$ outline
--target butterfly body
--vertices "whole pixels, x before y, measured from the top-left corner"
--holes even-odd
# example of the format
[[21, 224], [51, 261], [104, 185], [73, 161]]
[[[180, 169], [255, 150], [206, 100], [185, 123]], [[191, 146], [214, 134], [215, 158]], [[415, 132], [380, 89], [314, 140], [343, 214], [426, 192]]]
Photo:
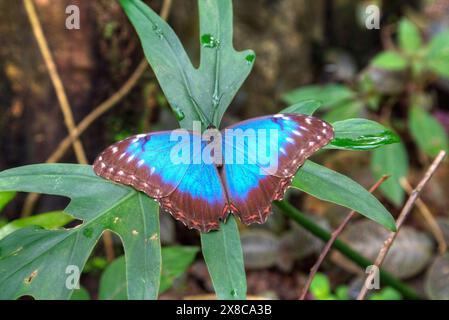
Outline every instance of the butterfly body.
[[226, 219], [229, 213], [236, 215], [246, 224], [265, 222], [271, 212], [271, 202], [282, 198], [294, 175], [304, 161], [333, 138], [333, 128], [323, 121], [313, 117], [295, 114], [280, 114], [247, 120], [220, 131], [214, 128], [202, 134], [185, 130], [165, 131], [133, 136], [110, 146], [95, 160], [94, 167], [96, 174], [110, 180], [131, 186], [153, 198], [160, 203], [161, 207], [189, 227], [205, 232], [219, 228], [219, 222]]

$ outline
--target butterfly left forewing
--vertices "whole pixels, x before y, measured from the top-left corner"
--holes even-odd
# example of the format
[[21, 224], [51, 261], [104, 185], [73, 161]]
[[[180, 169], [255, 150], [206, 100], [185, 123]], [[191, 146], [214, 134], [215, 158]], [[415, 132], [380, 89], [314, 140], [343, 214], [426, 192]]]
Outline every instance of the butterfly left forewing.
[[[172, 132], [167, 131], [133, 136], [117, 143], [108, 148], [98, 156], [94, 163], [94, 170], [96, 174], [110, 180], [131, 186], [138, 190], [142, 191], [159, 202], [162, 208], [170, 213], [175, 219], [179, 220], [189, 227], [205, 232], [219, 228], [219, 222], [227, 216], [224, 191], [217, 169], [213, 163], [206, 163], [197, 155], [202, 153], [205, 145], [200, 136], [188, 131], [180, 130], [174, 134], [179, 139], [173, 139]], [[179, 154], [171, 151], [182, 149], [186, 152], [187, 158], [176, 158]], [[194, 149], [196, 144], [199, 150]]]

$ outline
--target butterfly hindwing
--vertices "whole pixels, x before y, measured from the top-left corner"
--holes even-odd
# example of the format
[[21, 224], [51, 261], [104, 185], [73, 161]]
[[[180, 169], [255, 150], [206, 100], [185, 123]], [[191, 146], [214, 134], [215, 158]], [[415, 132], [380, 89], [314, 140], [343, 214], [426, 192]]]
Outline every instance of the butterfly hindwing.
[[[295, 173], [308, 157], [328, 143], [333, 137], [333, 129], [329, 124], [315, 117], [296, 114], [279, 114], [279, 115], [260, 117], [239, 123], [225, 130], [225, 138], [223, 144], [225, 158], [223, 172], [223, 179], [228, 192], [229, 201], [235, 213], [245, 223], [264, 223], [271, 211], [271, 202], [282, 198]], [[250, 138], [242, 139], [240, 135], [247, 137], [252, 136], [254, 144], [250, 142]], [[233, 138], [229, 138], [230, 131], [234, 133]], [[243, 163], [239, 163], [238, 159], [244, 159]], [[232, 158], [228, 155], [232, 153]]]
[[[98, 156], [94, 164], [94, 170], [96, 174], [113, 181], [129, 185], [145, 193], [159, 202], [163, 208], [189, 227], [204, 231], [218, 228], [219, 222], [227, 213], [222, 211], [225, 206], [225, 197], [223, 187], [217, 169], [213, 163], [207, 165], [199, 155], [205, 147], [205, 143], [201, 141], [201, 137], [188, 131], [180, 130], [176, 135], [178, 139], [173, 139], [172, 132], [158, 132], [130, 137], [111, 146]], [[173, 150], [184, 150], [188, 155], [183, 162], [181, 152], [172, 154]], [[198, 146], [197, 151], [194, 146]]]

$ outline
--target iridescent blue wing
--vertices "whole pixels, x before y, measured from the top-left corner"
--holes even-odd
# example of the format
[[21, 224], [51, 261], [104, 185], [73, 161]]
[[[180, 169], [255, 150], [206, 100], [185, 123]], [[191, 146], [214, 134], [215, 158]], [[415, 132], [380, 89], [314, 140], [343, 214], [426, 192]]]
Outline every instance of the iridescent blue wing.
[[333, 137], [333, 129], [331, 125], [315, 117], [296, 114], [279, 114], [272, 116], [264, 116], [239, 123], [224, 130], [223, 148], [224, 159], [223, 178], [227, 193], [230, 208], [245, 224], [256, 223], [264, 223], [271, 211], [271, 201], [282, 199], [295, 173], [308, 157], [328, 143]]
[[163, 208], [189, 227], [204, 231], [219, 228], [219, 219], [224, 218], [225, 199], [223, 187], [217, 170], [214, 164], [206, 164], [200, 155], [205, 146], [200, 136], [184, 130], [173, 131], [159, 132], [132, 136], [109, 147], [96, 158], [94, 165], [94, 170], [96, 174], [110, 180], [131, 186], [138, 190], [142, 191], [159, 202]]

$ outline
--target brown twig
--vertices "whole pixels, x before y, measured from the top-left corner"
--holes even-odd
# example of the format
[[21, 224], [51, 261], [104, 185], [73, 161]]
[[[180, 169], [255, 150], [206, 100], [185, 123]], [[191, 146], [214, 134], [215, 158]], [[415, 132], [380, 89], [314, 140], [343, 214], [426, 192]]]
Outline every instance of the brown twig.
[[446, 152], [442, 150], [435, 159], [427, 171], [422, 179], [417, 186], [412, 192], [402, 210], [396, 222], [396, 232], [391, 232], [388, 238], [379, 252], [374, 264], [375, 268], [373, 268], [374, 272], [370, 273], [366, 278], [363, 286], [356, 300], [363, 300], [366, 296], [368, 291], [369, 285], [377, 275], [377, 272], [374, 270], [379, 270], [400, 229], [411, 211], [423, 188], [428, 182], [435, 172], [443, 160], [446, 154]]
[[[44, 60], [53, 85], [55, 90], [56, 94], [64, 119], [69, 135], [72, 136], [75, 129], [75, 124], [71, 107], [69, 102], [61, 79], [51, 53], [45, 36], [34, 5], [32, 0], [24, 0], [24, 6], [32, 28], [35, 37]], [[79, 139], [73, 139], [74, 141], [73, 145], [76, 157], [79, 163], [86, 164], [88, 163], [83, 147]]]
[[[332, 233], [330, 238], [321, 252], [316, 262], [311, 269], [306, 283], [304, 287], [300, 296], [300, 300], [305, 300], [307, 294], [312, 282], [315, 275], [318, 271], [322, 263], [332, 247], [335, 241], [342, 232], [349, 222], [355, 215], [356, 211], [352, 210], [341, 223]], [[369, 190], [369, 192], [372, 193], [385, 181], [390, 177], [384, 174]]]
[[[416, 202], [417, 208], [418, 206], [419, 211], [428, 225], [430, 230], [434, 236], [438, 244], [438, 249], [440, 254], [444, 254], [447, 249], [447, 244], [445, 240], [444, 235], [440, 227], [436, 221], [427, 205], [422, 200], [418, 198]], [[409, 183], [406, 178], [400, 179], [400, 183], [403, 188], [407, 193], [410, 196], [413, 190], [411, 185]]]

